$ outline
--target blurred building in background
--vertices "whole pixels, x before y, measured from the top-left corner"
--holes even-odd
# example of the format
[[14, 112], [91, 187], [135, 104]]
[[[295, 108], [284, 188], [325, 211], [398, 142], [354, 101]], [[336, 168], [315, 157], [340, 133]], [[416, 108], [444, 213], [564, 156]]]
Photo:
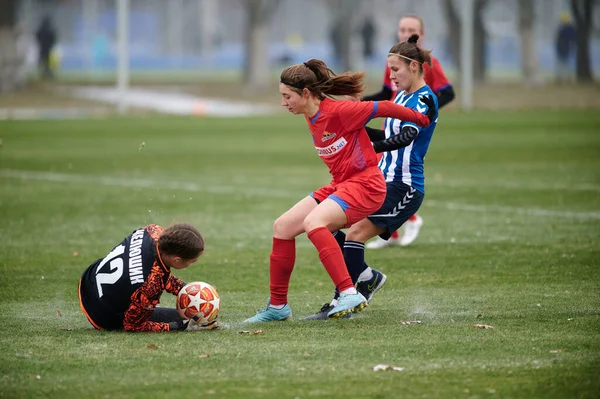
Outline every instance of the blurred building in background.
[[[452, 76], [460, 62], [457, 49], [461, 22], [459, 0], [301, 0], [129, 0], [129, 60], [131, 72], [240, 71], [250, 63], [247, 49], [251, 49], [249, 23], [263, 23], [265, 28], [258, 41], [263, 43], [265, 56], [256, 67], [277, 72], [282, 65], [301, 62], [309, 58], [319, 58], [333, 64], [336, 70], [347, 68], [382, 71], [388, 49], [396, 42], [396, 27], [399, 17], [406, 14], [418, 14], [425, 22], [425, 47], [431, 49]], [[600, 69], [600, 6], [594, 7], [594, 1], [564, 0], [475, 0], [475, 75], [477, 80], [520, 78], [524, 72], [546, 78], [554, 75], [559, 64], [556, 48], [556, 37], [562, 16], [570, 14], [573, 24], [577, 22], [572, 3], [580, 3], [581, 15], [589, 19], [589, 63], [591, 72]], [[114, 72], [117, 62], [116, 29], [117, 11], [116, 0], [18, 0], [16, 11], [17, 26], [22, 35], [33, 35], [44, 17], [50, 17], [56, 29], [57, 43], [53, 54], [61, 75], [84, 75]], [[35, 41], [26, 37], [22, 40], [30, 67], [34, 68]], [[373, 22], [370, 52], [363, 49], [365, 21]], [[574, 52], [565, 63], [575, 72], [576, 57]], [[524, 64], [522, 54], [531, 54], [530, 62]], [[252, 7], [265, 7], [257, 13], [252, 17]], [[589, 3], [591, 15], [586, 15], [585, 3]], [[342, 35], [342, 48], [335, 45]]]

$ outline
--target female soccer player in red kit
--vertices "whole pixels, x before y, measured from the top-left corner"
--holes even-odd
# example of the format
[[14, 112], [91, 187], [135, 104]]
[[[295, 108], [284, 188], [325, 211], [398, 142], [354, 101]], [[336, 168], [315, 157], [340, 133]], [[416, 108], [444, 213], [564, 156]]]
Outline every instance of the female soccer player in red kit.
[[[424, 77], [424, 81], [433, 91], [437, 95], [439, 109], [452, 101], [455, 97], [454, 89], [448, 80], [439, 61], [430, 54], [431, 64], [423, 63]], [[391, 245], [395, 245], [406, 246], [411, 244], [417, 237], [424, 220], [419, 215], [415, 214], [404, 224], [404, 233], [401, 238], [396, 231], [388, 241], [379, 238], [367, 244], [366, 248], [376, 249]], [[397, 33], [399, 42], [406, 42], [410, 36], [417, 34], [420, 37], [418, 46], [423, 39], [424, 31], [423, 21], [419, 16], [413, 15], [402, 16], [398, 23], [398, 29]], [[395, 98], [398, 91], [397, 87], [390, 78], [390, 70], [386, 63], [383, 81], [383, 86], [380, 92], [364, 97], [363, 101], [391, 100]]]
[[[380, 208], [386, 196], [386, 183], [377, 165], [377, 157], [364, 126], [371, 119], [377, 117], [391, 117], [413, 122], [421, 126], [427, 126], [436, 115], [422, 114], [389, 101], [371, 102], [335, 101], [328, 96], [359, 95], [363, 89], [363, 73], [335, 75], [323, 61], [312, 59], [304, 63], [288, 67], [281, 73], [279, 89], [282, 97], [282, 105], [294, 114], [303, 114], [306, 119], [317, 153], [328, 167], [332, 178], [331, 183], [319, 189], [300, 201], [275, 221], [273, 231], [273, 244], [270, 259], [270, 297], [266, 307], [245, 322], [255, 322], [285, 320], [292, 316], [287, 296], [289, 284], [295, 261], [295, 237], [305, 232], [318, 251], [321, 261], [340, 294], [338, 303], [327, 315], [333, 318], [341, 317], [350, 312], [360, 311], [367, 304], [364, 296], [357, 292], [346, 267], [341, 249], [331, 232], [349, 226], [361, 220]], [[430, 109], [434, 109], [434, 99], [430, 96], [424, 100], [430, 104]]]

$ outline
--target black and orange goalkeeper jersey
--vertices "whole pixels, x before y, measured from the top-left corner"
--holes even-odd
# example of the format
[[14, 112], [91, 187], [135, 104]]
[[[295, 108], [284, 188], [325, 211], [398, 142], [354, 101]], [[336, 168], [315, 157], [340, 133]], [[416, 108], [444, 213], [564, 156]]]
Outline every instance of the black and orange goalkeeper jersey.
[[128, 331], [170, 331], [169, 323], [152, 322], [148, 320], [154, 309], [159, 303], [161, 294], [165, 290], [177, 296], [184, 282], [170, 273], [170, 269], [163, 263], [157, 244], [158, 238], [164, 228], [153, 224], [136, 230], [113, 249], [106, 257], [99, 259], [87, 268], [81, 277], [79, 291], [81, 307], [91, 323], [98, 329], [124, 329]]

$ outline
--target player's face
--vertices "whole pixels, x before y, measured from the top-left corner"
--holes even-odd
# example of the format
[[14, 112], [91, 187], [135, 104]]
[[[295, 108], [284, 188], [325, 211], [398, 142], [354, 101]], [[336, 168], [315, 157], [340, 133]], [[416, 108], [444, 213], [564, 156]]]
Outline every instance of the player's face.
[[301, 114], [305, 110], [307, 103], [307, 99], [291, 89], [290, 87], [282, 83], [279, 84], [279, 89], [281, 96], [281, 105], [289, 110], [288, 111], [294, 114]]
[[408, 64], [401, 57], [390, 55], [387, 60], [390, 71], [390, 78], [395, 84], [399, 90], [409, 90], [416, 78], [418, 68], [418, 64], [415, 60]]
[[397, 33], [399, 42], [405, 42], [409, 39], [411, 35], [415, 34], [419, 35], [418, 45], [421, 41], [422, 36], [423, 38], [423, 33], [420, 21], [418, 19], [410, 17], [401, 18], [398, 24], [398, 29]]
[[172, 258], [170, 263], [170, 267], [178, 270], [187, 268], [188, 267], [197, 261], [200, 255], [198, 255], [198, 256], [192, 259], [185, 259], [176, 256]]

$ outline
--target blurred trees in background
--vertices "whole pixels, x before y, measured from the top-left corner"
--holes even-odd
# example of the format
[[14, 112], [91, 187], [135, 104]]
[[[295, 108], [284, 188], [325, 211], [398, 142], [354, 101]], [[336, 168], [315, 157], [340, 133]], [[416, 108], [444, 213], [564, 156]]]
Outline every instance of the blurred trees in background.
[[534, 30], [535, 11], [534, 0], [518, 0], [518, 23], [519, 35], [521, 43], [521, 65], [522, 77], [525, 84], [534, 84], [540, 81], [539, 70], [535, 41]]
[[[480, 83], [485, 80], [487, 67], [485, 49], [487, 35], [484, 24], [483, 12], [487, 4], [487, 0], [474, 0], [474, 4], [473, 21], [468, 21], [468, 23], [474, 24], [473, 63], [473, 78], [475, 83]], [[453, 0], [443, 0], [442, 6], [449, 32], [450, 50], [458, 70], [460, 71], [462, 61], [460, 56], [461, 52], [461, 32], [464, 22]]]
[[246, 25], [245, 45], [244, 80], [247, 89], [252, 90], [265, 90], [268, 86], [270, 73], [270, 69], [268, 53], [268, 47], [270, 39], [269, 34], [269, 22], [274, 14], [280, 1], [276, 0], [242, 0], [245, 10], [247, 20]]
[[593, 81], [592, 68], [591, 68], [589, 44], [593, 24], [592, 20], [593, 14], [593, 7], [597, 4], [598, 0], [571, 0], [571, 7], [575, 22], [576, 30], [576, 72], [577, 80], [584, 83]]
[[25, 59], [24, 54], [19, 49], [18, 45], [19, 33], [16, 28], [16, 12], [18, 0], [2, 0], [0, 15], [0, 93], [14, 90], [23, 86], [26, 82], [26, 74], [23, 67]]
[[352, 52], [351, 41], [352, 37], [356, 30], [355, 27], [358, 23], [357, 12], [359, 5], [359, 0], [327, 0], [327, 5], [330, 11], [331, 16], [330, 29], [330, 39], [334, 52], [335, 64], [329, 66], [336, 69], [338, 73], [349, 71], [354, 69], [354, 58], [355, 54]]

